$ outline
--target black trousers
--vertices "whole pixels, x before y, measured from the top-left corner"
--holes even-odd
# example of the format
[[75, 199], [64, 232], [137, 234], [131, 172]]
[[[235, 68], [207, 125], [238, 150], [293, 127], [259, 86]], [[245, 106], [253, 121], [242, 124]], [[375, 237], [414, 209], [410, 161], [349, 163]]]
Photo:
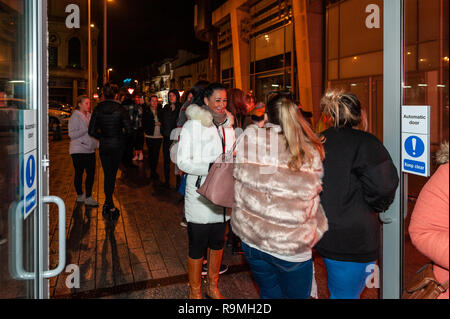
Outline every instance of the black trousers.
[[173, 141], [168, 137], [164, 136], [163, 141], [163, 146], [164, 166], [164, 171], [165, 183], [169, 185], [170, 179], [170, 169], [171, 165], [170, 152], [170, 145], [171, 147]]
[[161, 147], [163, 140], [162, 138], [146, 138], [146, 143], [148, 147], [149, 151], [149, 160], [151, 172], [151, 176], [156, 176], [157, 172], [157, 167], [159, 159]]
[[105, 206], [112, 208], [114, 207], [113, 196], [114, 191], [117, 172], [123, 156], [124, 150], [120, 148], [115, 149], [100, 150], [100, 156], [104, 173], [104, 180]]
[[204, 257], [204, 253], [208, 248], [212, 250], [222, 250], [224, 246], [224, 239], [226, 227], [226, 223], [204, 224], [200, 224], [188, 223], [189, 256], [192, 259], [200, 259]]
[[72, 154], [72, 159], [75, 170], [74, 184], [78, 196], [83, 194], [83, 190], [82, 186], [84, 171], [86, 171], [85, 189], [86, 193], [86, 197], [91, 197], [92, 193], [93, 183], [94, 185], [96, 162], [96, 156], [94, 152], [90, 154]]
[[129, 166], [133, 164], [132, 160], [134, 156], [134, 147], [137, 134], [137, 131], [133, 130], [132, 129], [132, 134], [127, 138], [126, 147], [124, 151], [122, 152], [123, 156], [123, 157], [122, 161], [125, 166]]
[[137, 151], [142, 151], [143, 149], [145, 136], [144, 138], [144, 130], [141, 128], [136, 131], [135, 130], [134, 146], [134, 150]]

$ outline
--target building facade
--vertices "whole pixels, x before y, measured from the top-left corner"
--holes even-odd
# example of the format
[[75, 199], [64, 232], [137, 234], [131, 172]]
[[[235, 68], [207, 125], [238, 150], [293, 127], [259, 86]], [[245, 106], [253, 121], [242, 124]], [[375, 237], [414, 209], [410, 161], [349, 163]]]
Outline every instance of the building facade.
[[[88, 41], [87, 0], [48, 0], [48, 36], [49, 46], [48, 50], [49, 68], [49, 99], [73, 105], [76, 105], [76, 98], [80, 95], [87, 94], [88, 84]], [[93, 23], [91, 27], [92, 47], [92, 92], [96, 91], [99, 74], [97, 70], [98, 60], [98, 43], [99, 29], [97, 24]], [[80, 9], [80, 28], [67, 28], [66, 23], [66, 19], [69, 13], [66, 13], [66, 7], [70, 4], [77, 4]]]
[[[382, 140], [383, 136], [383, 0], [343, 0], [339, 1], [303, 0], [228, 0], [211, 14], [211, 23], [218, 31], [218, 47], [220, 58], [220, 78], [223, 83], [248, 91], [252, 89], [259, 100], [264, 101], [270, 91], [291, 90], [297, 97], [305, 110], [313, 112], [316, 125], [321, 118], [320, 98], [326, 88], [340, 88], [355, 93], [360, 99], [368, 117], [369, 130]], [[442, 140], [448, 139], [448, 0], [405, 0], [406, 64], [405, 103], [432, 106], [432, 126], [431, 139], [436, 149]], [[200, 27], [204, 24], [197, 22]], [[377, 12], [379, 16], [377, 26]]]

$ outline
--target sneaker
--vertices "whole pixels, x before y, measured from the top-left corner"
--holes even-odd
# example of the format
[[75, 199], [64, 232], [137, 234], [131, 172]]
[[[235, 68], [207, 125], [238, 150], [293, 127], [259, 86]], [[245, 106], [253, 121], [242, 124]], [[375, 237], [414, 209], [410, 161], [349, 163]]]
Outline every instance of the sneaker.
[[77, 202], [84, 202], [86, 201], [86, 197], [85, 194], [81, 194], [83, 195], [78, 195], [77, 198]]
[[86, 206], [97, 207], [99, 206], [99, 204], [92, 196], [90, 197], [85, 200], [85, 204]]
[[[208, 263], [204, 263], [202, 267], [202, 276], [206, 276], [208, 272]], [[226, 273], [228, 270], [228, 266], [224, 264], [222, 264], [220, 268], [219, 275]]]
[[137, 155], [133, 157], [132, 161], [137, 161], [138, 159], [138, 155]]

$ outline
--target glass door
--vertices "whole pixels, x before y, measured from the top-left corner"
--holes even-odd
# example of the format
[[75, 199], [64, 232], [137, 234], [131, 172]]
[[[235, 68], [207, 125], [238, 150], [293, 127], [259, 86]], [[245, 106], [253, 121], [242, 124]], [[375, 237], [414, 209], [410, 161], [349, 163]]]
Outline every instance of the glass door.
[[[47, 133], [47, 55], [46, 0], [0, 0], [0, 299], [44, 298], [48, 297], [48, 284], [46, 280], [64, 267], [64, 249], [59, 261], [59, 267], [53, 271], [48, 271], [48, 209], [44, 205], [48, 203], [58, 203], [61, 218], [64, 222], [64, 203], [56, 198], [47, 196], [48, 186], [48, 173], [46, 173]], [[64, 234], [66, 229], [61, 229], [60, 248], [65, 245]]]

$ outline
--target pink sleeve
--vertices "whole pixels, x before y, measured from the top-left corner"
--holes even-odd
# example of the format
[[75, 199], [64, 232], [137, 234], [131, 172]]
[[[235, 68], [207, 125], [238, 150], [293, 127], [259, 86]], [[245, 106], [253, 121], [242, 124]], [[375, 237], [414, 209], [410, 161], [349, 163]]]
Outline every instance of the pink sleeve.
[[446, 164], [441, 166], [424, 187], [420, 194], [412, 214], [409, 230], [410, 236], [413, 243], [419, 251], [429, 258], [436, 264], [445, 269], [449, 270], [449, 165]]

